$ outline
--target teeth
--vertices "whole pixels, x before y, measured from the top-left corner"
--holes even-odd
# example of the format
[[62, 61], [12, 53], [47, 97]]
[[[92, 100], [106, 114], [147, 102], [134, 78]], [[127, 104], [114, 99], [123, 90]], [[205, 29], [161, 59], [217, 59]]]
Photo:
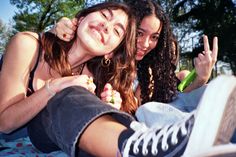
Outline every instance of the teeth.
[[101, 36], [97, 30], [93, 29], [92, 30], [96, 36], [96, 38], [97, 36], [99, 40], [101, 40]]

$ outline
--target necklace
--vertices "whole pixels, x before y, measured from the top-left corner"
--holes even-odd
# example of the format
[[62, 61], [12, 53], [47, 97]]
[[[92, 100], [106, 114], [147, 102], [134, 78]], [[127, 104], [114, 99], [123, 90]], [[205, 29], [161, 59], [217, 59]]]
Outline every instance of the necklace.
[[72, 76], [79, 75], [81, 75], [83, 71], [85, 64], [84, 62], [83, 64], [80, 64], [79, 66], [72, 68], [74, 69], [78, 69], [76, 71], [71, 73]]

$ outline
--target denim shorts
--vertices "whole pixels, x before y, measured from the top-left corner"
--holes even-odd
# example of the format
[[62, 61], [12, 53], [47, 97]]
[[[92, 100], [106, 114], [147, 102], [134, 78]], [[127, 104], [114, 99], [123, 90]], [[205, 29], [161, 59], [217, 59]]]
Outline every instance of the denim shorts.
[[28, 133], [31, 140], [35, 147], [44, 153], [48, 153], [53, 151], [62, 150], [70, 156], [90, 156], [88, 155], [80, 155], [84, 153], [84, 152], [78, 148], [78, 142], [82, 134], [85, 130], [94, 120], [103, 115], [108, 114], [122, 124], [128, 127], [129, 125], [134, 119], [132, 116], [124, 112], [118, 110], [109, 105], [108, 105], [103, 102], [96, 96], [85, 89], [85, 88], [77, 86], [72, 86], [74, 87], [69, 87], [56, 94], [54, 97], [49, 100], [47, 105], [28, 125]]

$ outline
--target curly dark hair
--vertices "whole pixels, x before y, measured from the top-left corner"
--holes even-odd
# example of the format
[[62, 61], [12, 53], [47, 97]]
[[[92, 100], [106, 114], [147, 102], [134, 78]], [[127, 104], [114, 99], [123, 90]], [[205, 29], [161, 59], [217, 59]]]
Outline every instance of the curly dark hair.
[[136, 1], [130, 0], [132, 1], [127, 2], [133, 11], [136, 17], [137, 23], [137, 28], [141, 23], [143, 18], [147, 16], [154, 15], [160, 20], [162, 28], [160, 34], [157, 46], [152, 50], [140, 61], [139, 60], [137, 64], [138, 72], [137, 70], [138, 79], [141, 90], [141, 94], [142, 104], [147, 102], [154, 101], [162, 102], [166, 103], [172, 101], [176, 94], [177, 79], [175, 73], [176, 67], [175, 63], [176, 59], [176, 52], [174, 52], [173, 46], [174, 38], [173, 34], [168, 17], [160, 6], [154, 2], [150, 0], [140, 0]]

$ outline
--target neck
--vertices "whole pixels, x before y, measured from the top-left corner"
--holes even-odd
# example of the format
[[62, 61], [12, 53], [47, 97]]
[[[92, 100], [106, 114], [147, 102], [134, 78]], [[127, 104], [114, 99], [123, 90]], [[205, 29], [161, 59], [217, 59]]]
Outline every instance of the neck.
[[76, 67], [84, 63], [94, 57], [94, 56], [89, 55], [90, 53], [82, 46], [78, 40], [76, 40], [73, 44], [70, 50], [69, 51], [69, 62], [71, 66], [72, 67]]

